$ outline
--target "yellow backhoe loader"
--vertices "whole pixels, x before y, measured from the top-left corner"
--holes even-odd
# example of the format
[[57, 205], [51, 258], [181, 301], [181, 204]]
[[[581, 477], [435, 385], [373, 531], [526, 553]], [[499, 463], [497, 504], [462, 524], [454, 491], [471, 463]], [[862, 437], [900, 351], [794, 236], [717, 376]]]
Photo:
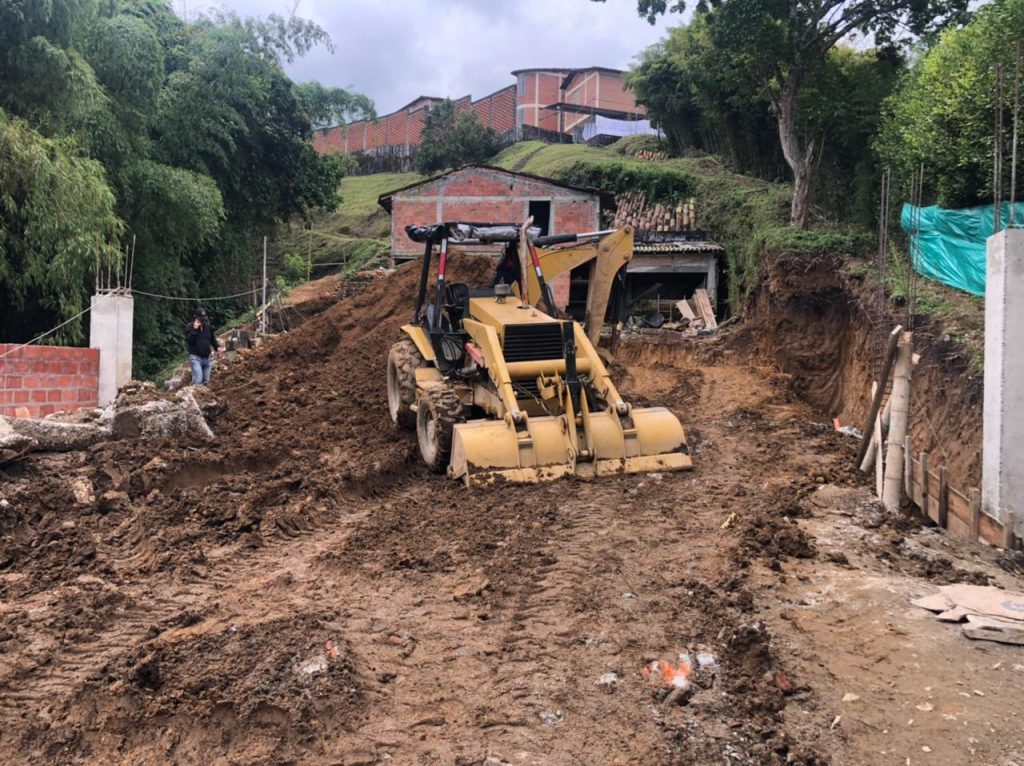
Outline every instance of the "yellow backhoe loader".
[[[615, 274], [632, 257], [633, 229], [542, 237], [529, 223], [522, 224], [477, 224], [458, 222], [406, 228], [410, 239], [425, 244], [413, 321], [402, 328], [405, 336], [391, 347], [387, 367], [387, 396], [390, 415], [397, 426], [416, 430], [421, 456], [428, 467], [471, 485], [495, 481], [538, 482], [568, 476], [589, 477], [628, 473], [689, 469], [693, 466], [679, 418], [663, 407], [635, 408], [622, 399], [596, 350]], [[493, 285], [481, 288], [446, 282], [445, 271], [453, 247], [497, 243], [505, 250]], [[587, 305], [587, 332], [573, 320], [559, 318], [547, 280], [593, 260]], [[432, 304], [426, 298], [434, 250], [438, 251], [437, 282]]]

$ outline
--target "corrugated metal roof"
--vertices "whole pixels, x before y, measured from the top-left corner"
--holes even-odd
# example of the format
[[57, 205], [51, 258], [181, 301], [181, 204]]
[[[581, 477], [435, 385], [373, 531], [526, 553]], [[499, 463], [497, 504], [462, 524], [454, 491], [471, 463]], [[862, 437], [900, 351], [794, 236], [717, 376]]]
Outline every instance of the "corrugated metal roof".
[[714, 242], [674, 242], [652, 243], [635, 243], [633, 252], [647, 254], [676, 253], [711, 252], [722, 252], [723, 248]]

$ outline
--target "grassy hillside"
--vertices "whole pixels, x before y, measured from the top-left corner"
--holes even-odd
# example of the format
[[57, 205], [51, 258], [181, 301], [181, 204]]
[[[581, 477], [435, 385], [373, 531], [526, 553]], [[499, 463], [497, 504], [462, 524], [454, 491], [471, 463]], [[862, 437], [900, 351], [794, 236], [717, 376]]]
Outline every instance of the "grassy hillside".
[[272, 254], [276, 263], [283, 263], [286, 255], [293, 254], [305, 259], [311, 255], [313, 265], [329, 263], [346, 263], [345, 271], [352, 271], [382, 262], [390, 252], [390, 216], [376, 203], [381, 194], [417, 181], [421, 177], [414, 173], [386, 173], [344, 178], [338, 190], [343, 201], [335, 212], [315, 218], [310, 229], [295, 227], [281, 231], [275, 239]]

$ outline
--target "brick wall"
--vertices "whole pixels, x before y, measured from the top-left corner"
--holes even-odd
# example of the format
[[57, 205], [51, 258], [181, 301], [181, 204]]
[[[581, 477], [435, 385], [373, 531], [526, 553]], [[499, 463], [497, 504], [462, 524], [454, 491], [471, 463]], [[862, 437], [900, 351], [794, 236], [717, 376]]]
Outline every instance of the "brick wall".
[[[466, 168], [397, 194], [392, 199], [392, 253], [399, 257], [421, 256], [424, 245], [411, 242], [405, 235], [405, 227], [410, 224], [419, 225], [458, 220], [484, 222], [520, 222], [527, 218], [530, 200], [546, 200], [551, 202], [551, 234], [593, 231], [598, 229], [600, 202], [596, 194], [573, 190], [514, 173], [487, 168]], [[557, 306], [564, 308], [569, 302], [569, 275], [565, 274], [551, 283]], [[482, 249], [495, 253], [500, 247], [490, 246]]]
[[[99, 349], [72, 347], [40, 346], [26, 346], [0, 358], [0, 414], [10, 417], [25, 417], [38, 418], [60, 410], [73, 410], [96, 407], [98, 402]], [[17, 348], [17, 344], [0, 344], [0, 355]]]
[[530, 200], [547, 200], [551, 202], [550, 234], [592, 231], [599, 228], [599, 200], [596, 194], [572, 190], [515, 173], [486, 168], [470, 168], [456, 171], [392, 196], [392, 253], [399, 257], [419, 256], [424, 247], [407, 239], [404, 228], [409, 224], [418, 225], [457, 220], [486, 222], [521, 222], [527, 218]]
[[[390, 114], [382, 116], [375, 121], [360, 121], [337, 127], [317, 131], [314, 136], [314, 147], [320, 154], [332, 152], [354, 153], [376, 149], [386, 146], [418, 146], [421, 142], [421, 137], [425, 115], [428, 107], [441, 101], [435, 98], [420, 98]], [[454, 100], [455, 114], [459, 115], [470, 110], [475, 110], [482, 124], [503, 133], [515, 127], [515, 116], [516, 90], [514, 84], [473, 102], [469, 95]]]

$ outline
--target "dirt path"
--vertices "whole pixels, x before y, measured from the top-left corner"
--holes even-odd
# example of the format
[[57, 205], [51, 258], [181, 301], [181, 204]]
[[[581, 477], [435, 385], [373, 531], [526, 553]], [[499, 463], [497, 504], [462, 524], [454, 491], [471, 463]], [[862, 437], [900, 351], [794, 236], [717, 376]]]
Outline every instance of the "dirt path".
[[[371, 334], [349, 329], [354, 314], [340, 312], [251, 358], [216, 383], [233, 408], [217, 426], [222, 442], [202, 451], [162, 444], [143, 457], [128, 443], [23, 463], [5, 475], [0, 584], [0, 746], [16, 763], [401, 764], [891, 764], [1021, 763], [1023, 749], [1010, 712], [1024, 676], [1019, 648], [969, 644], [957, 630], [909, 607], [910, 596], [963, 576], [1015, 584], [983, 555], [954, 548], [937, 534], [903, 528], [873, 507], [850, 465], [854, 446], [793, 397], [783, 375], [752, 365], [721, 342], [694, 355], [662, 347], [625, 347], [615, 370], [627, 397], [670, 405], [689, 428], [696, 469], [687, 473], [468, 491], [418, 467], [412, 437], [392, 431], [374, 380], [380, 342], [401, 318], [398, 311]], [[680, 653], [703, 661], [685, 705], [673, 702], [649, 664], [662, 660], [678, 666]], [[66, 484], [71, 476], [89, 477], [100, 496], [92, 506], [75, 505]], [[372, 294], [360, 306], [391, 316]]]

